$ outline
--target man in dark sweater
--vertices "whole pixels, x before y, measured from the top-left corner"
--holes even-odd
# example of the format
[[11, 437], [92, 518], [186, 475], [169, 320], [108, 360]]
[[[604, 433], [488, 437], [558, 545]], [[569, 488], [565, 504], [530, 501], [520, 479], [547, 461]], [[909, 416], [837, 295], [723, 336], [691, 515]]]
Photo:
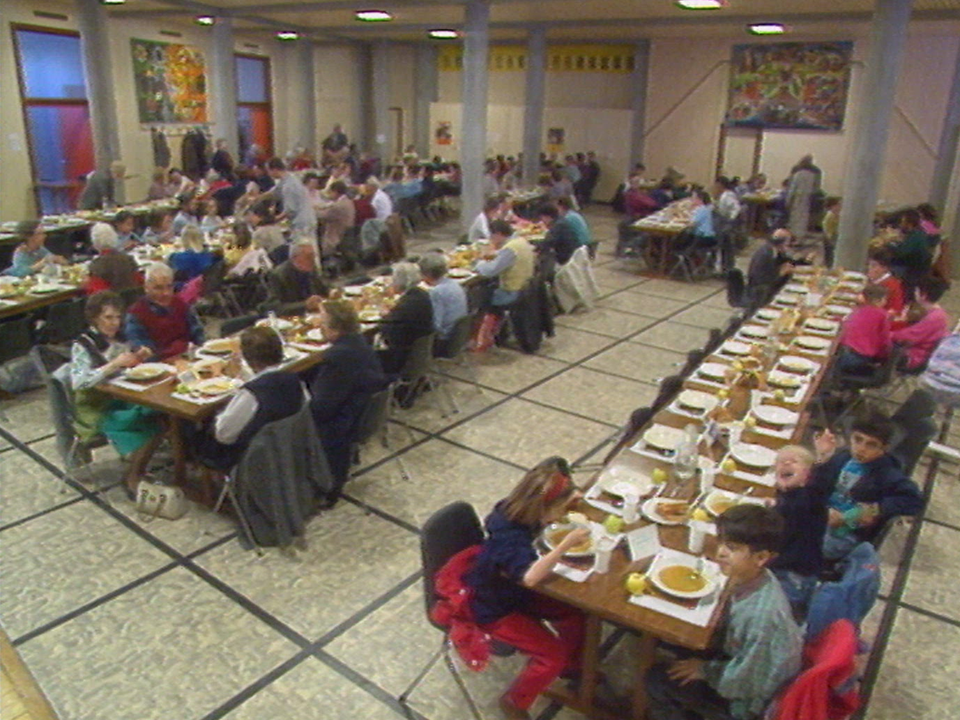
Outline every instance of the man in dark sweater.
[[264, 309], [283, 315], [297, 315], [305, 312], [316, 312], [322, 300], [329, 295], [329, 288], [316, 269], [316, 249], [311, 241], [304, 241], [294, 244], [290, 251], [290, 258], [274, 269], [269, 276], [269, 298], [264, 304]]
[[268, 424], [297, 413], [308, 396], [297, 375], [278, 369], [283, 361], [283, 346], [279, 335], [272, 328], [254, 327], [246, 330], [240, 336], [241, 351], [244, 359], [254, 374], [215, 418], [211, 434], [202, 434], [195, 446], [202, 463], [227, 472], [238, 463], [250, 442], [259, 430]]
[[406, 362], [414, 342], [420, 338], [433, 332], [433, 308], [429, 293], [419, 286], [421, 276], [419, 266], [409, 262], [400, 262], [393, 265], [393, 289], [401, 295], [393, 309], [384, 317], [380, 324], [380, 334], [386, 349], [380, 353], [380, 360], [386, 373], [391, 374], [400, 373]]
[[559, 264], [563, 265], [569, 260], [580, 244], [574, 227], [564, 218], [560, 217], [559, 209], [553, 204], [546, 204], [540, 208], [539, 213], [540, 220], [548, 229], [546, 236], [537, 249], [542, 252], [552, 249]]
[[781, 286], [793, 270], [793, 266], [782, 251], [792, 236], [789, 230], [782, 228], [775, 231], [766, 243], [756, 250], [751, 258], [747, 276], [747, 291], [748, 307], [755, 308], [766, 304], [770, 298]]
[[372, 394], [386, 387], [387, 381], [376, 353], [366, 339], [360, 334], [357, 313], [350, 302], [342, 300], [329, 300], [322, 303], [320, 309], [321, 329], [326, 340], [331, 343], [316, 369], [311, 385], [311, 408], [336, 486], [328, 499], [329, 504], [335, 502], [349, 475], [351, 443], [355, 440], [359, 422]]

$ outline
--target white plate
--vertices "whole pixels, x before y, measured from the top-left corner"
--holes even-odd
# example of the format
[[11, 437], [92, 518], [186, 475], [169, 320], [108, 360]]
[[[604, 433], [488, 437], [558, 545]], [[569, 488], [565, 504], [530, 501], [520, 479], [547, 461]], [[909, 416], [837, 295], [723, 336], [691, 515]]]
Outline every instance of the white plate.
[[751, 350], [751, 345], [733, 340], [728, 340], [721, 345], [721, 351], [731, 355], [745, 356], [750, 354]]
[[780, 358], [778, 364], [788, 370], [796, 372], [810, 372], [814, 370], [817, 364], [811, 360], [803, 357], [787, 355]]
[[780, 317], [782, 311], [772, 308], [763, 307], [759, 309], [755, 314], [757, 318], [770, 321], [774, 320]]
[[243, 383], [238, 379], [222, 377], [218, 377], [202, 380], [195, 386], [197, 391], [205, 395], [214, 396], [228, 393], [240, 386]]
[[321, 329], [317, 328], [311, 330], [307, 332], [305, 336], [308, 340], [321, 343], [326, 342], [325, 338]]
[[733, 446], [730, 452], [734, 459], [739, 462], [754, 468], [768, 468], [774, 464], [776, 457], [776, 452], [763, 446], [746, 443], [740, 443]]
[[800, 299], [799, 295], [792, 293], [782, 293], [777, 296], [776, 301], [781, 304], [788, 305], [794, 305], [799, 303]]
[[[705, 597], [713, 593], [715, 586], [715, 581], [699, 572], [694, 565], [696, 561], [691, 558], [691, 564], [683, 563], [670, 560], [664, 560], [659, 562], [655, 561], [648, 572], [648, 575], [653, 583], [660, 590], [672, 596], [684, 599], [697, 599]], [[682, 566], [689, 567], [692, 572], [698, 572], [703, 578], [706, 584], [700, 589], [693, 592], [687, 592], [673, 589], [660, 579], [660, 574], [663, 570], [675, 566]]]
[[379, 311], [375, 310], [368, 310], [361, 310], [358, 315], [361, 322], [366, 323], [374, 323], [381, 320], [381, 315]]
[[767, 380], [770, 385], [786, 388], [798, 388], [801, 384], [801, 380], [795, 375], [774, 370], [768, 374]]
[[[641, 511], [643, 515], [655, 523], [670, 526], [677, 526], [682, 525], [686, 522], [686, 518], [678, 520], [669, 519], [663, 516], [656, 510], [659, 503], [667, 503], [672, 502], [668, 499], [655, 497], [649, 499], [642, 504]], [[678, 503], [682, 502], [690, 506], [686, 501], [678, 500]]]
[[278, 331], [283, 331], [288, 330], [294, 327], [294, 323], [289, 320], [281, 318], [276, 318], [272, 320], [268, 317], [257, 322], [257, 327], [272, 327]]
[[29, 291], [33, 294], [49, 294], [61, 291], [65, 289], [62, 285], [39, 285], [39, 284], [35, 286]]
[[726, 372], [730, 369], [730, 366], [720, 363], [703, 363], [698, 369], [698, 374], [707, 378], [724, 381]]
[[802, 284], [796, 283], [792, 283], [787, 285], [782, 289], [786, 292], [791, 293], [807, 294], [810, 291], [808, 286]]
[[772, 425], [785, 426], [795, 424], [799, 418], [799, 414], [795, 412], [785, 408], [773, 405], [758, 405], [753, 409], [753, 413], [759, 420]]
[[343, 288], [343, 294], [347, 296], [360, 296], [363, 291], [363, 286], [347, 286]]
[[468, 278], [473, 276], [474, 274], [471, 270], [464, 268], [449, 268], [447, 273], [451, 278], [460, 279]]
[[677, 400], [679, 405], [683, 407], [698, 411], [707, 412], [715, 408], [718, 402], [717, 398], [713, 394], [695, 390], [686, 389], [679, 393]]
[[[554, 533], [564, 530], [572, 530], [578, 527], [585, 527], [576, 523], [552, 523], [546, 527], [542, 533], [542, 541], [551, 551], [555, 546], [551, 539]], [[586, 551], [569, 551], [563, 554], [569, 557], [588, 557], [594, 554], [593, 544], [594, 544], [592, 536], [589, 541], [590, 543], [590, 549]]]
[[662, 425], [656, 424], [647, 429], [644, 433], [642, 439], [646, 444], [659, 449], [672, 451], [685, 437], [684, 431], [680, 429]]
[[764, 505], [763, 499], [741, 495], [728, 491], [720, 489], [714, 489], [704, 501], [703, 506], [709, 513], [715, 517], [721, 514], [727, 509], [722, 506], [723, 501], [733, 500], [735, 505], [746, 504]]
[[234, 341], [228, 338], [221, 338], [219, 339], [209, 340], [200, 348], [206, 353], [218, 355], [228, 355], [232, 353], [235, 346]]
[[797, 346], [814, 350], [824, 350], [830, 347], [831, 341], [825, 338], [803, 335], [794, 339], [794, 342]]
[[828, 313], [836, 315], [843, 316], [849, 315], [852, 311], [852, 308], [844, 305], [838, 305], [833, 304], [825, 306], [825, 309]]
[[144, 363], [128, 369], [124, 372], [124, 378], [128, 380], [137, 381], [147, 381], [155, 379], [165, 374], [177, 371], [174, 367], [165, 363]]
[[805, 323], [805, 327], [815, 330], [826, 332], [833, 332], [839, 329], [839, 325], [836, 321], [819, 318], [809, 318]]
[[769, 331], [767, 327], [756, 325], [745, 325], [741, 327], [740, 332], [743, 336], [762, 339], [769, 337]]
[[854, 280], [862, 282], [865, 282], [867, 278], [865, 274], [861, 272], [853, 271], [845, 271], [844, 274], [844, 278], [848, 280]]

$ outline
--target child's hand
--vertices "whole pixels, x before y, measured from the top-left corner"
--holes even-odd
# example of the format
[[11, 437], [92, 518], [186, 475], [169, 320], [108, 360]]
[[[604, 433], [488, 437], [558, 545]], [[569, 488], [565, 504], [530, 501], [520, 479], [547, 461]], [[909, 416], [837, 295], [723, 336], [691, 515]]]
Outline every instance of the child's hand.
[[831, 508], [828, 511], [828, 522], [827, 520], [828, 527], [833, 528], [842, 527], [845, 521], [843, 513], [835, 509]]
[[704, 680], [703, 669], [704, 660], [697, 658], [688, 658], [690, 659], [679, 660], [673, 663], [668, 671], [668, 675], [672, 680], [677, 681], [682, 685], [698, 680]]
[[577, 527], [566, 535], [559, 545], [558, 547], [563, 549], [564, 551], [582, 543], [589, 539], [591, 533], [589, 528], [581, 527]]
[[814, 444], [818, 461], [822, 462], [832, 456], [836, 450], [838, 444], [836, 436], [828, 429], [826, 429], [814, 436]]

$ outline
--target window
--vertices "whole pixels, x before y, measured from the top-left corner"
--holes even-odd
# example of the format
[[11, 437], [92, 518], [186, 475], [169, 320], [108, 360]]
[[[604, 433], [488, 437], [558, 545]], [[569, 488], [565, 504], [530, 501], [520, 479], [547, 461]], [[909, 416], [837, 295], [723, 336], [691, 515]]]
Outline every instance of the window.
[[272, 110], [270, 87], [270, 63], [269, 58], [257, 56], [236, 54], [235, 58], [237, 93], [237, 111], [240, 153], [241, 159], [246, 159], [251, 145], [256, 143], [265, 158], [273, 155]]
[[74, 209], [83, 184], [83, 176], [92, 171], [95, 164], [93, 143], [79, 35], [73, 32], [14, 25], [13, 29], [23, 110], [31, 161], [37, 206], [43, 214], [60, 213]]

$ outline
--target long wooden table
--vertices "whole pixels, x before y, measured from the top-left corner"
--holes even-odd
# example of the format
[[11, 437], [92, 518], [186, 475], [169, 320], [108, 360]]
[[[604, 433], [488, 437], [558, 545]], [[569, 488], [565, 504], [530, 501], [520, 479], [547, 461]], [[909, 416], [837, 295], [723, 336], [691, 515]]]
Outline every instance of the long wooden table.
[[[598, 707], [595, 701], [602, 623], [609, 622], [639, 633], [638, 675], [632, 702], [632, 717], [639, 720], [645, 716], [647, 701], [643, 677], [654, 661], [657, 642], [664, 641], [695, 650], [708, 648], [719, 619], [721, 602], [706, 628], [631, 603], [624, 582], [628, 573], [645, 570], [650, 559], [633, 562], [623, 545], [615, 548], [608, 573], [591, 575], [586, 581], [577, 583], [556, 574], [536, 588], [540, 592], [578, 608], [587, 614], [587, 632], [584, 650], [582, 679], [576, 690], [555, 686], [548, 692], [552, 698], [592, 718], [611, 720], [623, 717], [610, 709]], [[805, 394], [795, 403], [771, 398], [768, 403], [791, 408], [800, 415], [790, 437], [775, 437], [753, 429], [744, 429], [742, 440], [775, 450], [789, 443], [800, 442], [807, 431], [812, 402], [829, 367], [836, 345], [836, 333], [825, 354], [814, 354], [790, 344], [787, 351], [779, 352], [774, 367], [786, 353], [819, 363], [819, 369], [807, 381]], [[658, 413], [586, 486], [599, 482], [614, 468], [619, 478], [626, 471], [649, 478], [657, 467], [670, 472], [673, 463], [667, 458], [657, 460], [630, 450], [630, 444], [641, 437], [649, 425], [660, 424], [680, 429], [693, 422], [702, 428], [704, 424], [675, 411], [672, 404]], [[718, 467], [714, 487], [742, 494], [749, 490], [753, 497], [773, 497], [774, 488], [735, 477]], [[659, 538], [662, 546], [688, 552], [688, 527], [684, 526], [659, 526]], [[699, 495], [699, 484], [696, 478], [685, 485], [668, 485], [664, 494], [675, 493], [690, 502]], [[693, 372], [685, 382], [686, 388], [716, 393], [718, 386]], [[725, 352], [721, 350], [706, 358], [704, 362], [732, 365], [738, 357]], [[592, 520], [602, 522], [607, 513], [582, 501], [578, 508]], [[713, 560], [717, 539], [707, 535], [703, 555]], [[821, 304], [852, 304], [854, 298], [833, 296]], [[706, 451], [719, 461], [725, 451], [717, 442]], [[623, 529], [628, 532], [651, 523], [643, 519]], [[784, 336], [780, 339], [791, 341], [806, 330], [798, 330]], [[750, 338], [737, 335], [735, 340], [750, 343]], [[789, 306], [774, 305], [768, 307], [786, 310]], [[747, 324], [765, 324], [751, 319]]]
[[47, 307], [80, 296], [83, 288], [76, 286], [71, 288], [49, 293], [39, 294], [28, 293], [8, 298], [0, 299], [0, 319], [15, 316]]

